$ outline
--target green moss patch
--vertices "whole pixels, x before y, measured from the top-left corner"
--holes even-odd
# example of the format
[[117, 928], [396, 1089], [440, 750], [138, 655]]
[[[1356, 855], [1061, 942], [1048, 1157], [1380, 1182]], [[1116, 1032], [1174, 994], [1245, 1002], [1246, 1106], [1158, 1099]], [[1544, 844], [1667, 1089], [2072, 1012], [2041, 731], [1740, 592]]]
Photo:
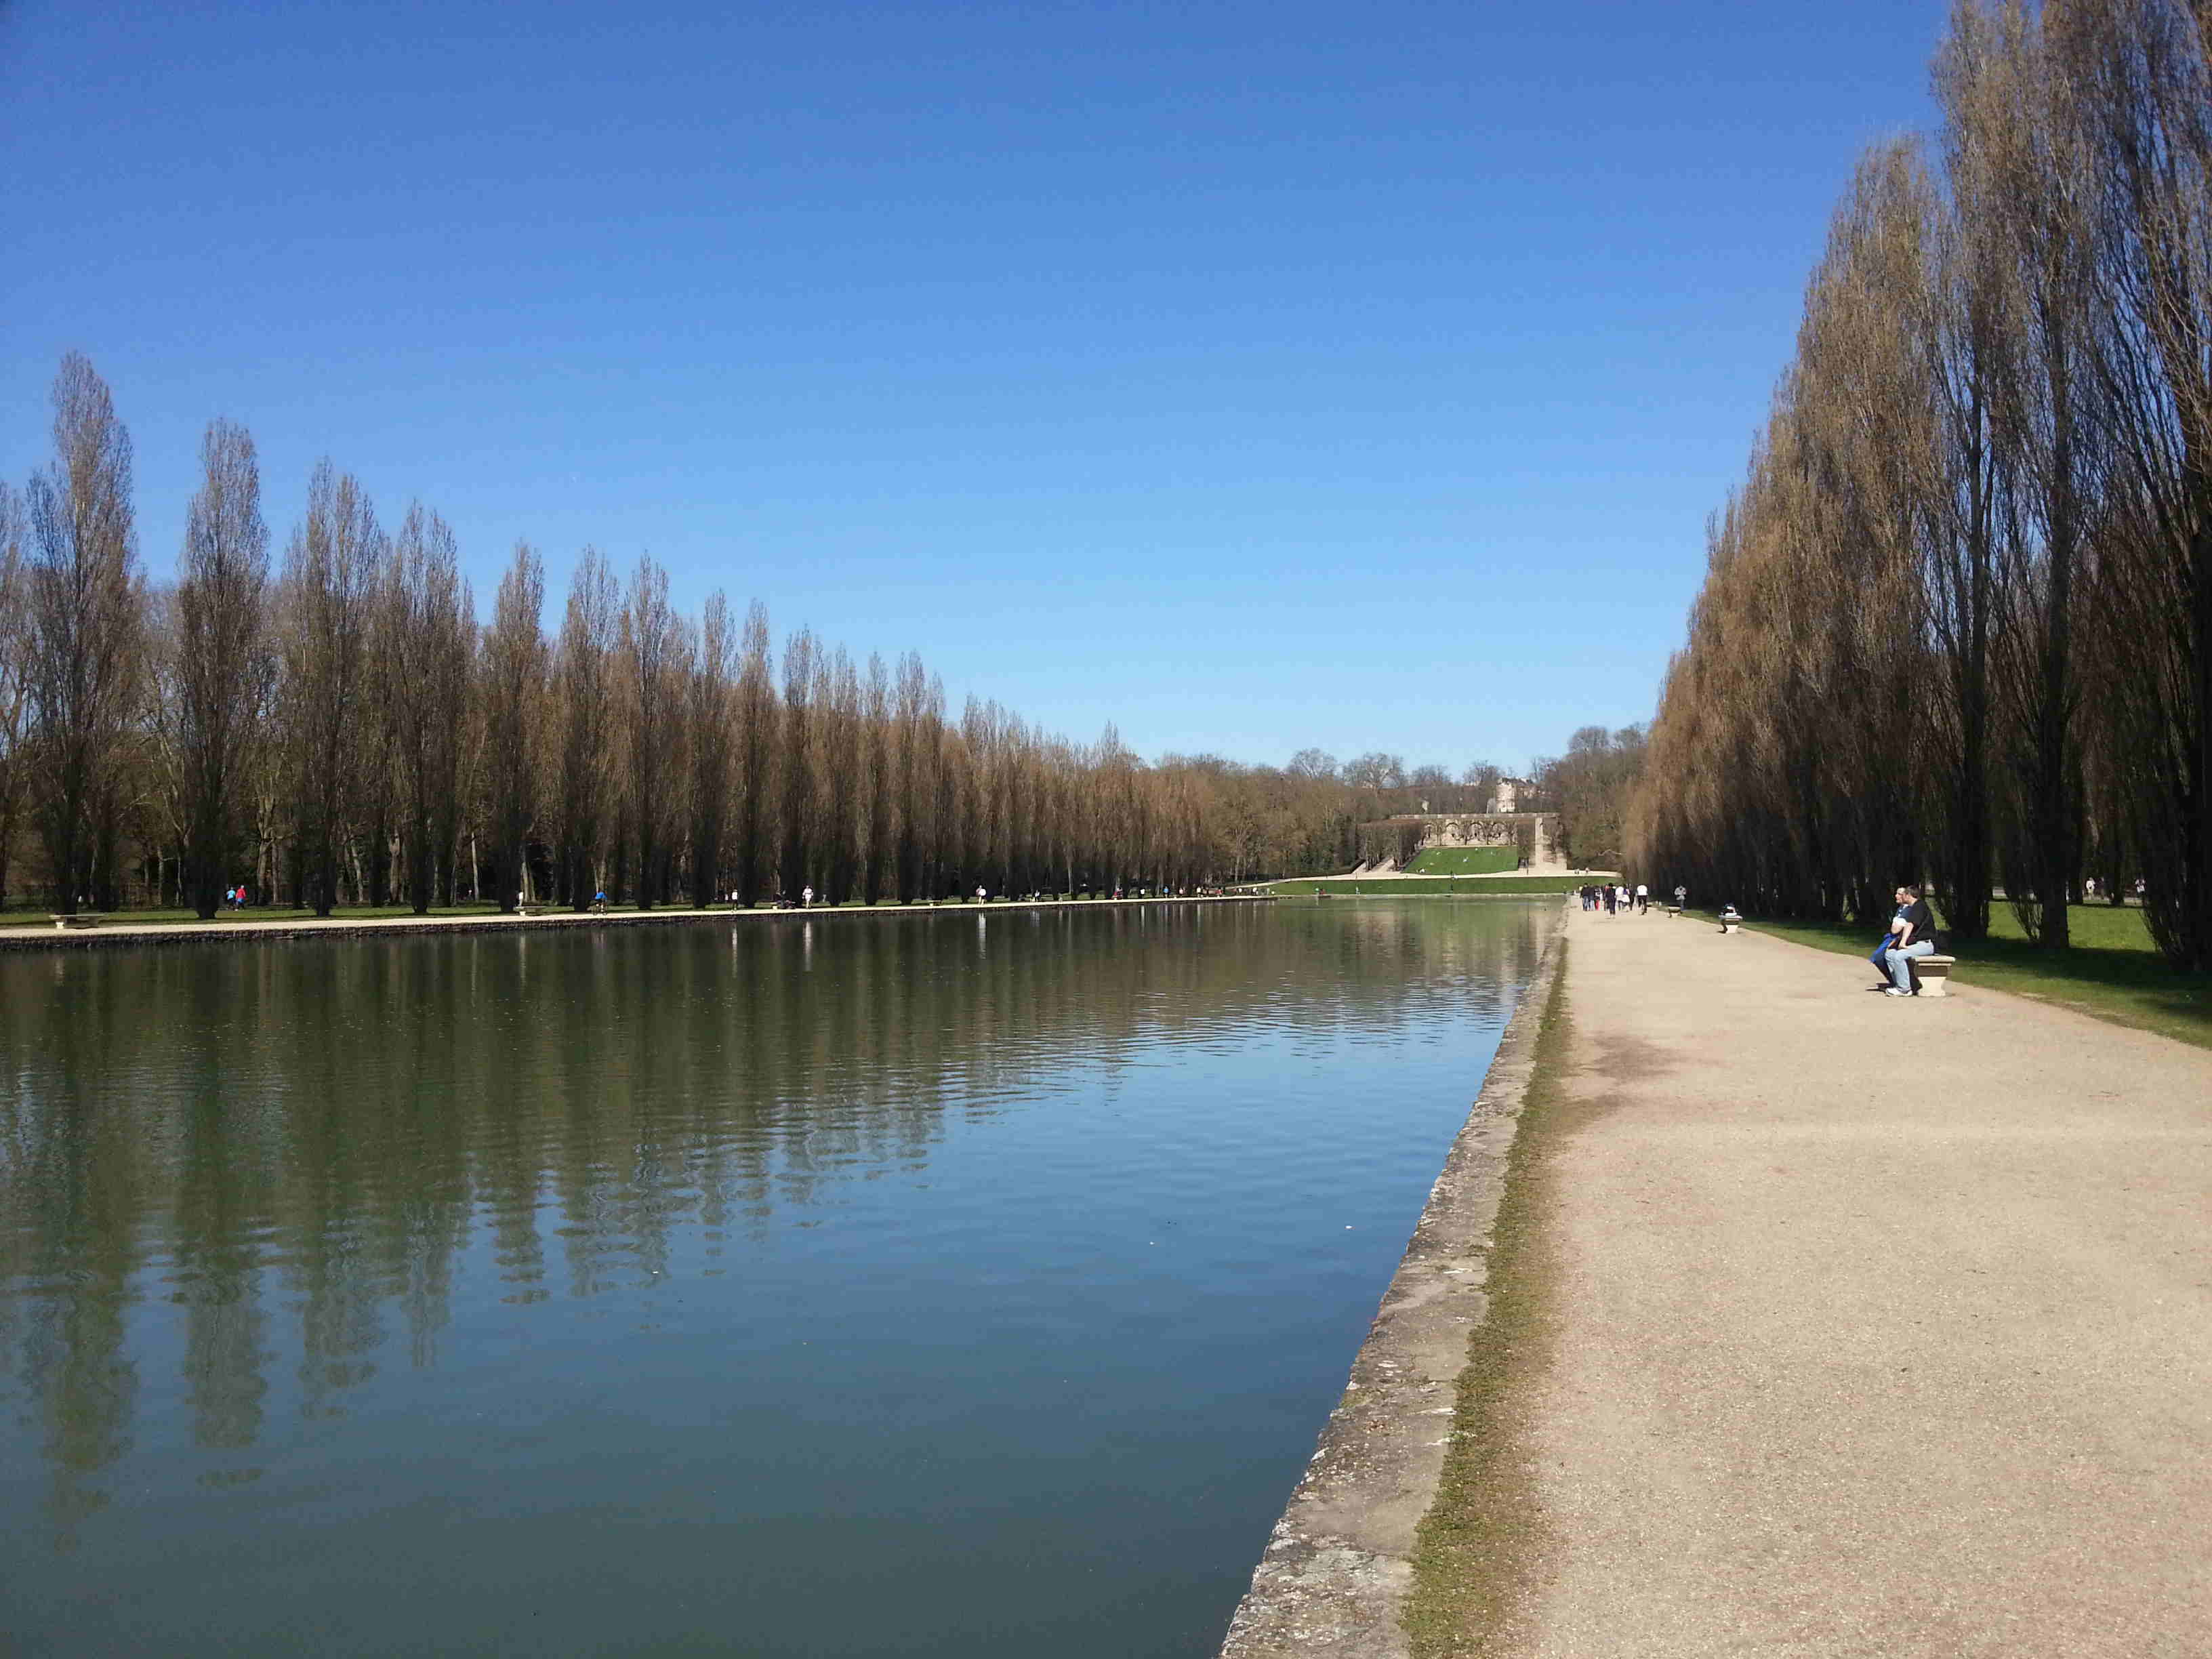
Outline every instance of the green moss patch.
[[1540, 1018], [1528, 1084], [1509, 1158], [1486, 1274], [1486, 1317], [1471, 1335], [1468, 1363], [1458, 1382], [1450, 1440], [1435, 1499], [1417, 1534], [1413, 1581], [1402, 1618], [1417, 1659], [1464, 1659], [1500, 1652], [1509, 1620], [1532, 1587], [1547, 1535], [1537, 1500], [1523, 1416], [1535, 1382], [1548, 1366], [1556, 1334], [1555, 1267], [1542, 1222], [1548, 1207], [1547, 1164], [1572, 1114], [1560, 1085], [1568, 1060], [1571, 1030], [1565, 996], [1567, 967], [1564, 954]]

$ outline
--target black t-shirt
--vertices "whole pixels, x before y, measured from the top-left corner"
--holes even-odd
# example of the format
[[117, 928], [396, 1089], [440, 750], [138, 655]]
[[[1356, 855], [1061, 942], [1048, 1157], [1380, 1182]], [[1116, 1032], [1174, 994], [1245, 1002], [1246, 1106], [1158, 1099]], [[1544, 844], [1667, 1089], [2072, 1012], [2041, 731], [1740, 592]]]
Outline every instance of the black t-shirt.
[[1901, 920], [1910, 924], [1912, 930], [1906, 943], [1913, 945], [1925, 941], [1932, 946], [1936, 939], [1936, 924], [1930, 908], [1924, 900], [1915, 900], [1902, 914]]

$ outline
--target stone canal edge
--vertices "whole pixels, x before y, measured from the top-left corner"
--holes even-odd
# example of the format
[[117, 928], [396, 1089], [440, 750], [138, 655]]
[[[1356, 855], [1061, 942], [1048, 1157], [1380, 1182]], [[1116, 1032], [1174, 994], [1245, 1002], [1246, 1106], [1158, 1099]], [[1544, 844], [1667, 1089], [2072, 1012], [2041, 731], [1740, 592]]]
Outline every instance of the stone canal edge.
[[1486, 1265], [1516, 1137], [1534, 1073], [1538, 1037], [1565, 957], [1565, 927], [1554, 930], [1509, 1023], [1468, 1115], [1452, 1146], [1352, 1368], [1345, 1393], [1275, 1528], [1220, 1649], [1220, 1659], [1404, 1659], [1412, 1650], [1401, 1619], [1413, 1579], [1417, 1529], [1436, 1498], [1451, 1435], [1459, 1379], [1471, 1360], [1471, 1339], [1490, 1313]]
[[981, 904], [957, 902], [803, 908], [732, 906], [703, 909], [673, 905], [648, 911], [582, 912], [532, 906], [528, 914], [485, 914], [456, 916], [349, 918], [296, 916], [164, 923], [120, 923], [70, 931], [23, 923], [0, 928], [0, 951], [46, 951], [216, 943], [238, 944], [378, 936], [544, 932], [726, 921], [818, 921], [867, 916], [1006, 916], [1046, 910], [1091, 912], [1274, 902], [1273, 895], [1231, 894], [1115, 899], [994, 900]]

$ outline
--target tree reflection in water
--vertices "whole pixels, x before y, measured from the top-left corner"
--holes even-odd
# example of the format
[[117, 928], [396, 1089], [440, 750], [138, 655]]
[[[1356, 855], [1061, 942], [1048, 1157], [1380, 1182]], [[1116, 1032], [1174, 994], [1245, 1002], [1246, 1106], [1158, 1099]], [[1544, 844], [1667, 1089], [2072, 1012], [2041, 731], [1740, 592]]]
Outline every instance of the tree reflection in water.
[[[1165, 1047], [1273, 1040], [1288, 1067], [1371, 1044], [1381, 1091], [1394, 1045], [1441, 1022], [1501, 1018], [1552, 921], [1534, 907], [1339, 907], [1330, 911], [1237, 906], [872, 918], [738, 918], [726, 925], [0, 956], [0, 1369], [9, 1413], [32, 1428], [43, 1479], [47, 1534], [65, 1552], [115, 1494], [137, 1434], [164, 1452], [191, 1447], [203, 1486], [251, 1485], [268, 1440], [339, 1421], [382, 1367], [434, 1373], [458, 1328], [475, 1344], [538, 1340], [547, 1308], [673, 1276], [738, 1273], [779, 1228], [811, 1225], [845, 1182], [926, 1172], [948, 1133], [1074, 1096], [1097, 1112]], [[1069, 1204], [1083, 1201], [1084, 1172], [1069, 1168]]]

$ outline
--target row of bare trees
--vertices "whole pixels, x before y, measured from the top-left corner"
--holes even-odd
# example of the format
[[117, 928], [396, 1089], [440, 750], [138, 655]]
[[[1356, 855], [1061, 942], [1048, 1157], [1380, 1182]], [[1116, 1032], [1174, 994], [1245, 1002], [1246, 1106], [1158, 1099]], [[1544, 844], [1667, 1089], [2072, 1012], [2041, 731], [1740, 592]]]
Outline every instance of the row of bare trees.
[[1558, 811], [1559, 850], [1572, 866], [1592, 870], [1626, 869], [1626, 829], [1634, 791], [1641, 777], [1646, 742], [1644, 729], [1634, 726], [1611, 732], [1601, 726], [1582, 727], [1571, 735], [1565, 755], [1537, 762], [1533, 789], [1522, 792], [1534, 809]]
[[2069, 942], [2066, 906], [2094, 878], [2115, 897], [2141, 878], [2153, 938], [2175, 964], [2212, 967], [2212, 9], [2179, 0], [2048, 0], [2041, 7], [1960, 0], [1936, 61], [1941, 138], [1882, 143], [1860, 166], [1808, 287], [1800, 337], [1745, 483], [1711, 526], [1711, 570], [1666, 681], [1629, 827], [1636, 866], [1776, 912], [1825, 916], [1881, 908], [1893, 882], [1931, 872], [1954, 932], [1980, 937], [1999, 882], [2032, 938], [2053, 947]]
[[149, 583], [135, 548], [130, 439], [92, 365], [72, 354], [55, 382], [54, 459], [20, 495], [0, 486], [0, 890], [41, 890], [58, 911], [170, 902], [212, 915], [228, 889], [326, 915], [339, 905], [561, 902], [762, 902], [811, 889], [826, 902], [1194, 885], [1340, 867], [1352, 859], [1357, 822], [1401, 806], [1395, 792], [1309, 755], [1284, 769], [1175, 756], [1147, 765], [1108, 730], [1097, 744], [1071, 744], [986, 702], [949, 714], [941, 684], [916, 656], [860, 663], [801, 628], [775, 650], [765, 611], [710, 596], [695, 620], [673, 607], [666, 571], [645, 558], [625, 577], [587, 548], [549, 635], [542, 561], [519, 545], [481, 624], [451, 527], [418, 504], [387, 532], [359, 481], [325, 463], [313, 475], [305, 514], [273, 565], [252, 438], [226, 420], [209, 426], [173, 583]]

